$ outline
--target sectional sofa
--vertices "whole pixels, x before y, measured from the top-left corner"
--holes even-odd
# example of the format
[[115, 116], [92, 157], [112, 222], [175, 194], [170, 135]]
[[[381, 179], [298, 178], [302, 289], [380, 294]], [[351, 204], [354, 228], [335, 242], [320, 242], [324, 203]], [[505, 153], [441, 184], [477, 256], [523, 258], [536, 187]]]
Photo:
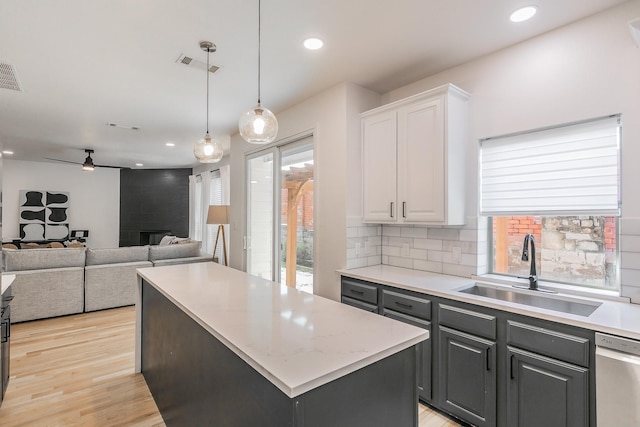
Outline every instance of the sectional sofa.
[[136, 268], [210, 261], [212, 256], [201, 254], [200, 241], [180, 244], [163, 246], [141, 246], [101, 249], [81, 248], [19, 249], [2, 249], [4, 271], [17, 276], [12, 285], [14, 298], [11, 306], [13, 323], [92, 311], [135, 304]]

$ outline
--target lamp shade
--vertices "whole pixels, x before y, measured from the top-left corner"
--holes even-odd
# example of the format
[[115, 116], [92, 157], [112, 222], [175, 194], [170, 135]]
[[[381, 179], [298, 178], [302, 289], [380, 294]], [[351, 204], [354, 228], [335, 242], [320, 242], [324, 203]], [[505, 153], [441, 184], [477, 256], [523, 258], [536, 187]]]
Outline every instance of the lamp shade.
[[208, 211], [207, 224], [230, 224], [230, 219], [229, 211], [230, 205], [210, 205]]

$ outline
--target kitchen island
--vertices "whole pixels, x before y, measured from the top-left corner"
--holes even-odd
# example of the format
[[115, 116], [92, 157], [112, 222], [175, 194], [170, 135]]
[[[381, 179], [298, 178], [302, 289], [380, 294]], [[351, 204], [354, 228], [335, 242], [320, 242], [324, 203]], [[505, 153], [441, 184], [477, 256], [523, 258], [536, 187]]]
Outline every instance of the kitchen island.
[[215, 263], [197, 263], [173, 266], [139, 269], [136, 333], [136, 370], [142, 373], [167, 425], [282, 426], [417, 426], [416, 345], [429, 338], [427, 331], [284, 286]]

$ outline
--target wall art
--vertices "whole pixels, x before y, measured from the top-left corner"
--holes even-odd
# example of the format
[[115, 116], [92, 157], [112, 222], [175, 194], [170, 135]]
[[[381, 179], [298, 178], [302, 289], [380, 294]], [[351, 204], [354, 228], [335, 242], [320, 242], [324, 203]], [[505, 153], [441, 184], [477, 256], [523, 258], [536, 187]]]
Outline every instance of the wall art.
[[19, 223], [20, 231], [20, 238], [25, 241], [64, 240], [68, 239], [69, 233], [68, 215], [69, 203], [69, 193], [56, 191], [24, 190], [19, 190], [19, 200], [20, 218]]

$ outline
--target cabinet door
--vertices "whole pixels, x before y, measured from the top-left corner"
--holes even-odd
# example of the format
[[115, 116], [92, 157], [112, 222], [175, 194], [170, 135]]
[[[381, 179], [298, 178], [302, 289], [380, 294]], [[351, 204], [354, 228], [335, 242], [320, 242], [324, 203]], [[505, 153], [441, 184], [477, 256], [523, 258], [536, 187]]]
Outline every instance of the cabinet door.
[[445, 327], [439, 327], [439, 392], [440, 408], [476, 426], [496, 426], [496, 346], [495, 342], [484, 339]]
[[406, 106], [398, 111], [398, 204], [398, 214], [404, 222], [430, 222], [443, 223], [445, 219], [445, 181], [444, 120], [444, 96], [435, 98]]
[[508, 346], [509, 375], [507, 403], [507, 425], [515, 427], [584, 427], [589, 426], [589, 405], [588, 384], [589, 378], [588, 369], [577, 366]]
[[430, 403], [432, 399], [432, 374], [431, 376], [432, 369], [431, 354], [432, 350], [431, 341], [431, 323], [427, 321], [409, 316], [400, 313], [385, 309], [383, 315], [390, 318], [428, 330], [430, 335], [429, 339], [422, 342], [417, 346], [417, 372], [418, 394], [420, 399]]
[[397, 120], [395, 111], [387, 111], [362, 119], [363, 196], [363, 221], [381, 223], [396, 222], [397, 216], [397, 206], [396, 202], [397, 180], [396, 150], [397, 138], [396, 134]]

